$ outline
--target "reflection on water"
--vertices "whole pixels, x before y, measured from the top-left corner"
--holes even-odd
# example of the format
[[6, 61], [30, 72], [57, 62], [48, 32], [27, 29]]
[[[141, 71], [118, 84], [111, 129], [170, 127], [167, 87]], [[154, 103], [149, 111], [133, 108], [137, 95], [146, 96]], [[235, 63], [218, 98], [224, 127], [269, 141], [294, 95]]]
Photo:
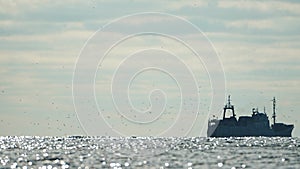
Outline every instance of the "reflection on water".
[[277, 137], [269, 138], [264, 137], [232, 138], [205, 138], [201, 137], [183, 138], [165, 138], [143, 137], [132, 138], [114, 137], [85, 137], [76, 136], [72, 137], [0, 137], [0, 165], [4, 168], [108, 168], [233, 168], [289, 168], [300, 168], [300, 151], [299, 147], [300, 143], [298, 138], [281, 138]]

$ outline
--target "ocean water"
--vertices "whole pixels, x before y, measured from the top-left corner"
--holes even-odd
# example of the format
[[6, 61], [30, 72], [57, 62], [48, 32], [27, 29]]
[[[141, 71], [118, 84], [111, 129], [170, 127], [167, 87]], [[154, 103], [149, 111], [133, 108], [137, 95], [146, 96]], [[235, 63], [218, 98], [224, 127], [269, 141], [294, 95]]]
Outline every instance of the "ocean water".
[[300, 168], [300, 142], [299, 138], [261, 137], [230, 138], [210, 138], [200, 137], [178, 138], [137, 137], [83, 137], [79, 136], [67, 137], [17, 137], [0, 137], [0, 164], [1, 168], [65, 168], [233, 168]]

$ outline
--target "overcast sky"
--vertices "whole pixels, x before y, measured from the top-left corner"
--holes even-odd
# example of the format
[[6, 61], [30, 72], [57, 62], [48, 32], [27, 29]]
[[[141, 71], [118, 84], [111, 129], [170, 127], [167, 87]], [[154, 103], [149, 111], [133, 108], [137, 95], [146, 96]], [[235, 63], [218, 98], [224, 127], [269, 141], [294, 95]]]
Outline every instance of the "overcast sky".
[[[221, 66], [214, 68], [225, 72], [226, 93], [231, 94], [237, 115], [250, 115], [252, 107], [258, 107], [262, 112], [265, 107], [270, 120], [272, 109], [271, 99], [275, 96], [277, 100], [278, 121], [288, 123], [295, 124], [293, 136], [300, 136], [299, 122], [300, 78], [300, 4], [296, 1], [249, 1], [245, 0], [199, 1], [137, 1], [133, 0], [125, 1], [78, 1], [74, 0], [58, 1], [37, 0], [29, 1], [4, 1], [0, 2], [0, 116], [0, 135], [65, 135], [84, 134], [88, 127], [97, 130], [106, 130], [105, 125], [124, 135], [142, 134], [147, 135], [155, 135], [162, 132], [172, 126], [174, 120], [181, 120], [188, 124], [195, 122], [191, 129], [190, 136], [205, 136], [205, 130], [201, 135], [201, 131], [207, 124], [207, 118], [214, 89], [211, 89], [211, 78], [220, 79], [216, 77], [211, 77], [211, 72], [207, 71], [207, 67], [213, 66], [194, 59], [193, 54], [181, 41], [163, 36], [144, 35], [131, 38], [119, 44], [110, 52], [108, 57], [99, 64], [95, 76], [95, 98], [98, 107], [87, 107], [87, 119], [92, 120], [90, 124], [81, 119], [82, 127], [77, 117], [72, 97], [72, 81], [75, 65], [79, 63], [78, 57], [84, 58], [80, 53], [89, 38], [95, 37], [102, 28], [104, 33], [93, 49], [95, 53], [99, 52], [101, 47], [131, 31], [143, 30], [156, 25], [172, 25], [172, 21], [167, 17], [134, 18], [118, 23], [124, 26], [119, 29], [105, 30], [105, 26], [118, 18], [137, 13], [146, 12], [160, 12], [180, 17], [189, 22], [202, 31], [209, 40], [205, 41], [199, 40], [194, 32], [187, 32], [183, 25], [160, 30], [171, 34], [177, 31], [181, 32], [188, 41], [199, 43], [199, 48], [210, 41], [215, 51]], [[146, 111], [152, 105], [154, 115], [142, 116], [138, 120], [138, 115], [131, 114], [123, 109], [123, 115], [116, 113], [116, 109], [110, 99], [112, 94], [122, 95], [121, 86], [110, 85], [110, 80], [119, 69], [123, 73], [140, 73], [132, 81], [130, 88], [130, 95], [131, 103], [136, 110]], [[191, 90], [184, 91], [188, 98], [193, 98], [193, 86], [183, 78], [178, 83], [184, 83], [178, 86], [173, 78], [185, 76], [190, 70], [194, 76], [199, 95], [199, 100], [180, 100], [181, 89], [187, 86]], [[174, 71], [172, 76], [161, 69], [152, 68], [139, 72], [131, 65], [142, 66], [165, 63], [164, 69]], [[93, 120], [88, 114], [89, 108], [97, 110], [107, 122]], [[165, 102], [166, 110], [158, 113], [153, 105]], [[114, 83], [128, 85], [128, 78], [122, 79]], [[160, 117], [150, 123], [142, 124], [138, 122], [147, 122], [147, 117], [151, 118]], [[181, 62], [169, 60], [174, 52]], [[129, 103], [120, 98], [117, 107]], [[177, 116], [181, 103], [183, 107], [183, 116]], [[146, 50], [154, 48], [154, 56], [141, 50]], [[189, 71], [180, 70], [181, 63], [185, 64]], [[144, 59], [134, 58], [137, 51]], [[152, 91], [157, 98], [147, 98]], [[199, 106], [199, 110], [194, 110], [195, 101]], [[165, 93], [159, 92], [155, 94], [156, 89], [161, 89]], [[132, 66], [122, 67], [123, 62]], [[130, 29], [133, 24], [137, 30]], [[135, 59], [132, 64], [128, 58]], [[192, 114], [198, 112], [197, 118]], [[163, 62], [156, 62], [158, 58]], [[87, 134], [96, 134], [91, 131]], [[115, 89], [112, 93], [111, 87]], [[94, 127], [96, 123], [101, 124]]]

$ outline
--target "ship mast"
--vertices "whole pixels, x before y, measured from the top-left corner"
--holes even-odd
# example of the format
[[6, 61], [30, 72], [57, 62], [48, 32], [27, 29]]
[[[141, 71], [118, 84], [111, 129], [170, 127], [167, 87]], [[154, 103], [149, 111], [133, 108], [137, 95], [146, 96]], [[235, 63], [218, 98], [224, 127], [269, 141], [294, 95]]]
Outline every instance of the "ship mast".
[[229, 109], [232, 111], [233, 117], [235, 117], [236, 116], [234, 110], [234, 106], [232, 105], [231, 104], [230, 94], [228, 97], [228, 103], [225, 105], [223, 115], [223, 119], [225, 119], [226, 110]]
[[272, 101], [273, 103], [273, 117], [272, 115], [273, 121], [274, 126], [275, 125], [276, 119], [276, 114], [275, 110], [276, 106], [276, 101], [274, 96]]

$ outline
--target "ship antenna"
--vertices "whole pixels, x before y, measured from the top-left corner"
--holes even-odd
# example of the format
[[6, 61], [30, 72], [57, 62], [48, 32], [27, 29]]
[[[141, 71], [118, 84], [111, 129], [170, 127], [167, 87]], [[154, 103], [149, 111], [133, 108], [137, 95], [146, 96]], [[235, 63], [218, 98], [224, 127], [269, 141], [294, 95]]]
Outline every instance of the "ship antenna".
[[266, 109], [264, 105], [264, 114], [266, 114]]
[[276, 101], [274, 96], [272, 102], [273, 100], [273, 117], [272, 115], [273, 121], [274, 126], [276, 122], [276, 114], [275, 110], [276, 106]]

